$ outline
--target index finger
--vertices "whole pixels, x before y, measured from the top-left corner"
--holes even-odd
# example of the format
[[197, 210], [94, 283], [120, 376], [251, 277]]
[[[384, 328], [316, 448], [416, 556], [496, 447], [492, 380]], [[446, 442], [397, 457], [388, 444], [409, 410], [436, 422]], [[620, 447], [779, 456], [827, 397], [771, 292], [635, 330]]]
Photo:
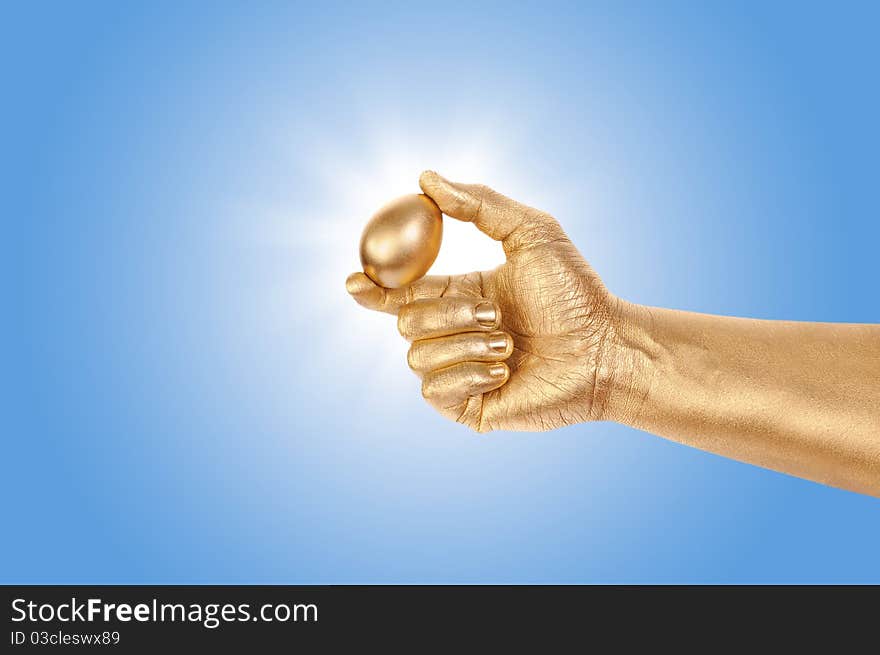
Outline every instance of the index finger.
[[426, 276], [407, 286], [394, 289], [385, 288], [376, 284], [362, 272], [354, 272], [346, 280], [346, 291], [361, 305], [369, 309], [393, 314], [397, 314], [400, 307], [413, 301], [428, 298], [439, 298], [450, 285], [450, 276]]

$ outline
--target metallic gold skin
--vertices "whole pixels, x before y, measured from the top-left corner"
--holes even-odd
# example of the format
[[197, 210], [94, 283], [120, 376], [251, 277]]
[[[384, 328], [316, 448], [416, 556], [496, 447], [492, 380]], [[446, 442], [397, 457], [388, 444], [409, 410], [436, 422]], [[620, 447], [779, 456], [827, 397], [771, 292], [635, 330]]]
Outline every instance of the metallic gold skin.
[[360, 257], [364, 272], [376, 283], [387, 288], [397, 288], [408, 284], [424, 276], [436, 259], [442, 241], [442, 213], [434, 201], [424, 194], [414, 194], [400, 197], [382, 207], [369, 221], [363, 232], [360, 245]]
[[408, 353], [407, 360], [411, 369], [417, 373], [424, 373], [430, 370], [443, 368], [468, 361], [494, 362], [506, 360], [512, 354], [513, 341], [510, 336], [502, 332], [495, 332], [488, 334], [466, 332], [449, 336], [445, 338], [433, 338], [423, 339], [413, 342]]
[[553, 217], [507, 198], [483, 186], [452, 183], [430, 171], [420, 177], [421, 188], [449, 216], [474, 223], [482, 232], [503, 243], [508, 261], [495, 270], [451, 276], [428, 276], [398, 289], [382, 288], [361, 272], [350, 275], [345, 286], [357, 302], [368, 308], [398, 315], [398, 330], [411, 344], [407, 363], [422, 379], [422, 395], [437, 411], [478, 431], [505, 430], [539, 431], [591, 420], [613, 420], [728, 457], [854, 491], [880, 496], [880, 326], [766, 321], [697, 314], [631, 304], [610, 294]]

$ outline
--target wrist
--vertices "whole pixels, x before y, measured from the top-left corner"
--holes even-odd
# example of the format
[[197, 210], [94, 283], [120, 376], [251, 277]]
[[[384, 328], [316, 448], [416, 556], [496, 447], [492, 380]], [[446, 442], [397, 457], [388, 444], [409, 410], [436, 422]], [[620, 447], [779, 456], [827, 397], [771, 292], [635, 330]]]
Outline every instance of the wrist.
[[632, 426], [638, 426], [649, 400], [658, 372], [660, 350], [653, 337], [653, 317], [650, 308], [613, 297], [611, 301], [606, 335], [596, 363], [596, 386], [601, 392], [602, 401], [596, 409], [602, 411], [594, 412], [596, 420], [612, 421]]

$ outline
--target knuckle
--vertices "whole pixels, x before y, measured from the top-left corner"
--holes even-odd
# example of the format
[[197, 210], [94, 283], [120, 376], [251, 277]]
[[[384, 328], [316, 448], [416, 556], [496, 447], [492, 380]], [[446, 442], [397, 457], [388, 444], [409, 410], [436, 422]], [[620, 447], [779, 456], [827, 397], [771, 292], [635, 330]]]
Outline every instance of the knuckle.
[[531, 236], [536, 239], [547, 241], [557, 240], [564, 237], [564, 233], [558, 221], [550, 214], [544, 211], [532, 208], [528, 208], [524, 215], [525, 220], [524, 225], [530, 227]]
[[414, 371], [420, 370], [422, 358], [421, 348], [414, 343], [409, 349], [407, 353], [407, 365]]
[[473, 187], [472, 195], [474, 199], [474, 213], [475, 217], [479, 217], [482, 214], [484, 205], [493, 192], [489, 187], [483, 184], [478, 184]]
[[438, 314], [438, 323], [446, 328], [456, 325], [459, 319], [459, 316], [462, 310], [460, 306], [456, 303], [448, 303], [442, 306], [442, 310]]
[[410, 330], [411, 318], [411, 309], [408, 305], [404, 305], [399, 309], [397, 317], [397, 328], [400, 335], [406, 337]]
[[421, 389], [421, 393], [423, 398], [428, 401], [435, 397], [436, 392], [435, 387], [432, 383], [431, 378], [425, 378], [422, 382]]

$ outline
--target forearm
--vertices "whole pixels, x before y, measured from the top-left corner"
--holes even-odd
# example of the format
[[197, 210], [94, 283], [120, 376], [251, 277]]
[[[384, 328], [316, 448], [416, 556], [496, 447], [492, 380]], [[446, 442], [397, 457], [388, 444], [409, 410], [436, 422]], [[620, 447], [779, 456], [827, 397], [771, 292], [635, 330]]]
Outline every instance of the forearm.
[[608, 357], [609, 395], [606, 417], [697, 448], [768, 468], [863, 493], [880, 496], [880, 326], [806, 323], [730, 318], [639, 306], [621, 302]]

